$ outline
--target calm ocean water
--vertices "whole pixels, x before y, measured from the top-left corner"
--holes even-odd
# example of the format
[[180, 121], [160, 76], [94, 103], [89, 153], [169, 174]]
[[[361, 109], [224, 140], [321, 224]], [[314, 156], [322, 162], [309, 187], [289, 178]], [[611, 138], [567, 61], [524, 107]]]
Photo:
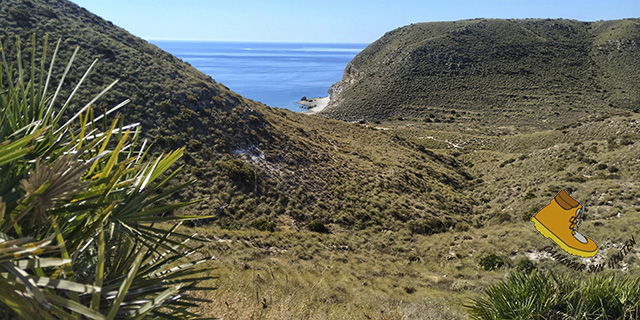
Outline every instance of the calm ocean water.
[[302, 96], [313, 97], [327, 96], [327, 91], [332, 84], [339, 81], [348, 62], [358, 53], [365, 48], [367, 44], [328, 44], [292, 43], [253, 43], [231, 42], [150, 41], [155, 45], [181, 59], [237, 93], [270, 106], [289, 109], [295, 111], [303, 111], [296, 103]]

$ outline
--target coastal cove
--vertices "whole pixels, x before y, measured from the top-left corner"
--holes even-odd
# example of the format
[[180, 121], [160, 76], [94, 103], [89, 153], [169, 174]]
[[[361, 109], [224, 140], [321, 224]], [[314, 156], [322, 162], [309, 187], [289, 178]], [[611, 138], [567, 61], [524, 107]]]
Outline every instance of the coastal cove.
[[261, 102], [272, 107], [278, 107], [300, 112], [304, 111], [297, 102], [303, 97], [325, 97], [331, 85], [341, 80], [344, 69], [350, 60], [368, 45], [363, 44], [295, 43], [229, 42], [207, 42], [155, 40], [150, 42], [190, 64], [200, 71], [214, 78], [217, 82], [222, 83], [233, 91], [253, 100]]
[[[578, 0], [561, 11], [550, 10], [557, 4], [453, 3], [290, 2], [166, 1], [0, 0], [0, 210], [0, 319], [314, 319], [339, 320], [640, 319], [640, 246], [637, 241], [640, 213], [640, 18], [609, 20], [600, 12], [587, 21], [568, 19], [581, 9], [619, 6]], [[552, 239], [532, 221], [551, 201], [561, 205], [545, 223]], [[504, 15], [524, 19], [478, 18], [451, 21], [444, 11], [472, 17], [496, 16], [500, 9], [519, 8]], [[618, 9], [620, 15], [640, 14], [635, 3]], [[578, 233], [596, 243], [597, 250], [583, 247]]]

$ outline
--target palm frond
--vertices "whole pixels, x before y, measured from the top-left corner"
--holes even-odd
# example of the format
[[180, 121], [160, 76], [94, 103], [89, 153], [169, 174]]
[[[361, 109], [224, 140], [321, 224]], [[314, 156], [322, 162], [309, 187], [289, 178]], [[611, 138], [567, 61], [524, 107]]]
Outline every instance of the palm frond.
[[[56, 71], [60, 40], [50, 56], [45, 45], [38, 57], [35, 36], [31, 38], [30, 59], [25, 63], [22, 57], [21, 44], [18, 39], [15, 63], [10, 64], [0, 41], [0, 220], [0, 305], [19, 319], [100, 319], [141, 318], [191, 319], [197, 316], [187, 310], [194, 305], [187, 299], [189, 290], [199, 290], [194, 284], [206, 278], [207, 268], [199, 268], [205, 260], [190, 260], [197, 248], [189, 245], [190, 241], [198, 241], [197, 237], [178, 233], [177, 227], [181, 221], [203, 217], [186, 215], [173, 215], [173, 211], [191, 205], [197, 201], [171, 203], [170, 197], [192, 182], [169, 187], [170, 181], [180, 169], [172, 169], [184, 153], [184, 147], [150, 159], [150, 148], [144, 139], [140, 147], [141, 131], [138, 123], [128, 124], [119, 115], [109, 121], [108, 116], [128, 104], [128, 99], [95, 118], [92, 106], [118, 82], [113, 82], [92, 97], [80, 97], [79, 93], [98, 62], [94, 61], [65, 97], [67, 77], [79, 50], [75, 50], [66, 64], [57, 85], [52, 80]], [[72, 101], [87, 100], [82, 108], [70, 114]], [[158, 222], [175, 224], [168, 229], [157, 227]], [[54, 86], [55, 93], [47, 93]]]

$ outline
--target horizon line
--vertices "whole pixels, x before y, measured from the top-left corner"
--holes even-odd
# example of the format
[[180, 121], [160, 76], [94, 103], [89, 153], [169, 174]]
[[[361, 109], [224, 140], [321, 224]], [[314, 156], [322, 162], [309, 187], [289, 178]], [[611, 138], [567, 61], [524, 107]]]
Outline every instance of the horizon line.
[[144, 40], [149, 41], [163, 41], [186, 42], [211, 42], [234, 43], [251, 43], [286, 44], [348, 44], [362, 44], [367, 45], [373, 42], [348, 42], [336, 41], [332, 42], [314, 41], [262, 41], [240, 40], [224, 40], [202, 39], [179, 39], [157, 38], [143, 38]]

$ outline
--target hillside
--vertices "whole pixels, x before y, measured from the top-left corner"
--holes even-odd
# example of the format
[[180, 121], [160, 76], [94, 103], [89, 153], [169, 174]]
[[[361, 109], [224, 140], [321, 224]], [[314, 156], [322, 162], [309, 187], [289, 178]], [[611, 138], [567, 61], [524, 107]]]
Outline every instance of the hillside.
[[182, 193], [182, 199], [205, 199], [191, 209], [191, 213], [216, 216], [208, 221], [229, 228], [247, 228], [255, 221], [254, 226], [289, 228], [301, 228], [313, 218], [345, 228], [410, 228], [419, 234], [443, 231], [462, 220], [472, 223], [474, 216], [460, 213], [472, 211], [474, 201], [461, 193], [470, 177], [463, 166], [451, 156], [422, 149], [386, 132], [317, 117], [310, 117], [283, 110], [274, 109], [241, 97], [185, 63], [158, 48], [66, 0], [10, 0], [0, 2], [0, 36], [7, 59], [15, 56], [16, 36], [21, 36], [25, 62], [30, 60], [31, 35], [36, 34], [36, 47], [41, 48], [47, 36], [51, 53], [58, 39], [62, 40], [55, 71], [60, 74], [76, 46], [80, 47], [64, 89], [70, 91], [94, 59], [99, 60], [90, 76], [72, 102], [72, 107], [81, 105], [117, 78], [121, 81], [94, 106], [99, 111], [131, 98], [131, 103], [121, 110], [129, 123], [142, 122], [143, 137], [151, 140], [155, 153], [186, 146], [185, 166], [180, 179], [197, 178], [195, 186]]
[[[198, 228], [212, 239], [208, 253], [216, 256], [215, 264], [221, 267], [220, 279], [212, 280], [220, 289], [212, 294], [216, 300], [202, 307], [208, 314], [227, 318], [306, 319], [469, 319], [465, 308], [487, 288], [526, 265], [569, 279], [589, 280], [612, 276], [631, 281], [640, 275], [640, 249], [636, 244], [620, 262], [611, 266], [612, 258], [619, 254], [627, 241], [637, 236], [640, 206], [640, 114], [617, 110], [618, 114], [601, 109], [597, 114], [590, 114], [580, 122], [570, 122], [553, 129], [536, 128], [536, 132], [518, 133], [515, 129], [479, 125], [470, 131], [465, 123], [455, 121], [427, 122], [420, 118], [387, 119], [371, 125], [410, 145], [435, 154], [447, 154], [473, 176], [458, 193], [474, 199], [474, 222], [471, 226], [457, 225], [446, 232], [428, 235], [415, 234], [409, 230], [349, 231], [323, 235], [286, 230], [273, 233]], [[545, 247], [557, 248], [553, 242], [540, 235], [532, 225], [531, 218], [564, 188], [585, 207], [584, 222], [579, 230], [599, 244], [599, 252], [594, 258], [582, 259], [563, 253], [555, 258], [545, 251]], [[560, 258], [591, 267], [601, 264], [606, 266], [601, 273], [577, 272], [559, 262]], [[497, 270], [485, 270], [480, 262], [493, 254], [505, 264]], [[433, 119], [444, 119], [443, 112]], [[351, 124], [355, 128], [367, 125]], [[455, 114], [447, 113], [446, 120]]]
[[451, 114], [461, 114], [451, 121], [463, 122], [472, 127], [479, 125], [517, 125], [520, 132], [554, 128], [587, 116], [589, 112], [622, 109], [639, 110], [640, 90], [637, 84], [640, 80], [640, 23], [638, 19], [592, 22], [583, 22], [568, 20], [497, 20], [477, 19], [451, 22], [420, 23], [399, 28], [387, 33], [356, 56], [345, 70], [343, 79], [330, 88], [331, 101], [322, 114], [329, 117], [350, 121], [377, 120], [393, 117], [409, 117], [448, 120]]
[[[190, 213], [214, 217], [182, 228], [185, 233], [197, 232], [208, 240], [195, 255], [215, 269], [201, 285], [219, 289], [196, 292], [212, 302], [194, 301], [197, 310], [207, 316], [242, 319], [467, 319], [466, 305], [524, 262], [542, 270], [584, 279], [592, 275], [575, 273], [541, 250], [553, 243], [536, 232], [529, 218], [563, 188], [585, 206], [585, 220], [579, 231], [595, 240], [601, 249], [594, 259], [568, 258], [591, 265], [608, 262], [637, 231], [640, 208], [640, 115], [633, 112], [638, 106], [638, 19], [589, 23], [561, 20], [479, 20], [418, 24], [391, 31], [354, 59], [345, 72], [344, 80], [332, 88], [332, 104], [323, 115], [359, 123], [351, 123], [272, 108], [243, 98], [187, 64], [66, 0], [5, 0], [0, 2], [0, 38], [7, 61], [15, 59], [16, 35], [21, 37], [24, 65], [29, 65], [32, 34], [39, 50], [48, 35], [49, 55], [59, 38], [62, 42], [55, 70], [59, 76], [76, 46], [81, 46], [64, 88], [68, 94], [95, 57], [100, 60], [72, 104], [77, 108], [117, 78], [121, 81], [95, 105], [97, 113], [130, 97], [132, 103], [120, 110], [129, 122], [141, 122], [145, 138], [152, 142], [156, 153], [187, 146], [179, 180], [199, 179], [178, 198], [204, 200], [186, 210]], [[606, 268], [604, 274], [639, 275], [640, 251], [636, 245], [618, 265]], [[479, 261], [494, 254], [505, 264], [497, 270], [485, 269]], [[315, 219], [327, 225], [331, 233], [310, 232], [306, 226]]]

